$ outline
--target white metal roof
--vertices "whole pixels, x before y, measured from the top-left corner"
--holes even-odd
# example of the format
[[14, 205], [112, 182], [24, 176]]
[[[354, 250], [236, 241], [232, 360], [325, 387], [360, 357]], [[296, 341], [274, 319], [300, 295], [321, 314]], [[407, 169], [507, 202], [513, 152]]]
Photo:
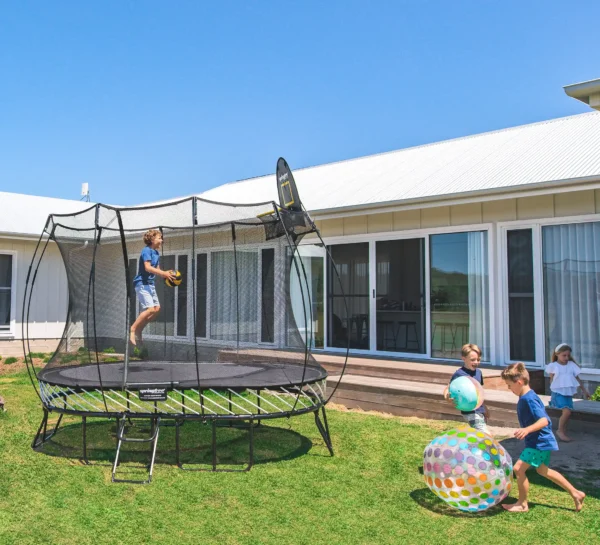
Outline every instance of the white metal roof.
[[[484, 194], [501, 189], [508, 191], [564, 181], [575, 182], [600, 178], [600, 111], [561, 118], [339, 162], [302, 169], [293, 169], [300, 195], [307, 210], [314, 212], [399, 204], [405, 202], [424, 202], [466, 194]], [[89, 207], [92, 203], [0, 192], [0, 235], [14, 234], [33, 236], [40, 234], [49, 214], [72, 213]], [[225, 184], [202, 193], [200, 197], [214, 201], [244, 204], [278, 200], [274, 174]]]
[[[509, 190], [543, 183], [600, 177], [600, 111], [582, 114], [409, 148], [382, 154], [297, 170], [291, 165], [301, 198], [307, 210], [314, 212], [336, 209], [396, 204], [406, 201], [424, 201], [441, 197], [489, 191], [502, 188]], [[273, 174], [223, 185], [202, 193], [201, 197], [218, 201], [241, 203], [277, 200], [275, 177]]]
[[50, 214], [73, 213], [91, 207], [94, 203], [12, 193], [0, 192], [0, 236], [4, 235], [39, 236], [44, 228], [47, 219]]

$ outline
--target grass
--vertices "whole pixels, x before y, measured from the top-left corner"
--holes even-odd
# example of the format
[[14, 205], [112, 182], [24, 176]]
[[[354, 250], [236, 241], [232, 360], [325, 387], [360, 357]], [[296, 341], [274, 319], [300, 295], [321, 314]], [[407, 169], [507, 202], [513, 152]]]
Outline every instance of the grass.
[[[536, 476], [532, 476], [529, 513], [515, 516], [497, 507], [481, 514], [465, 514], [447, 507], [424, 486], [420, 470], [423, 447], [451, 423], [397, 418], [331, 410], [328, 414], [337, 456], [330, 458], [310, 415], [273, 422], [256, 430], [256, 466], [248, 473], [185, 472], [174, 466], [174, 428], [162, 428], [153, 484], [147, 486], [110, 483], [110, 464], [114, 455], [114, 422], [102, 420], [88, 423], [91, 467], [80, 463], [81, 420], [67, 419], [61, 432], [38, 453], [28, 447], [41, 417], [40, 404], [24, 373], [0, 377], [0, 388], [9, 412], [0, 416], [0, 544], [109, 544], [132, 543], [254, 545], [289, 544], [425, 544], [451, 541], [460, 544], [592, 543], [600, 531], [600, 491], [590, 489], [583, 512], [576, 514], [569, 495]], [[182, 429], [184, 462], [208, 461], [209, 426], [186, 423]], [[222, 464], [241, 463], [247, 454], [244, 430], [219, 429], [219, 453]], [[141, 477], [146, 447], [126, 445], [120, 474]]]

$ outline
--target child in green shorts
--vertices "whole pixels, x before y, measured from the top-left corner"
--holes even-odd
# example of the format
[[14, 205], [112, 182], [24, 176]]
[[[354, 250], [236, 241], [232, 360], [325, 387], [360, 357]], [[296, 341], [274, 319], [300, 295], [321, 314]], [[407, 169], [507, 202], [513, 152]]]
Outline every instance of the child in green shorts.
[[525, 440], [525, 448], [514, 466], [514, 470], [517, 480], [519, 495], [517, 503], [502, 505], [506, 510], [512, 512], [528, 512], [527, 498], [529, 489], [529, 482], [526, 476], [526, 471], [532, 466], [536, 469], [537, 473], [549, 479], [567, 491], [572, 497], [575, 503], [575, 511], [581, 511], [586, 494], [572, 486], [562, 474], [549, 468], [550, 456], [552, 451], [558, 451], [558, 446], [552, 430], [552, 424], [541, 399], [529, 386], [529, 374], [523, 363], [516, 363], [508, 366], [502, 373], [502, 377], [511, 391], [518, 396], [517, 413], [521, 428], [515, 431], [515, 437], [520, 440]]

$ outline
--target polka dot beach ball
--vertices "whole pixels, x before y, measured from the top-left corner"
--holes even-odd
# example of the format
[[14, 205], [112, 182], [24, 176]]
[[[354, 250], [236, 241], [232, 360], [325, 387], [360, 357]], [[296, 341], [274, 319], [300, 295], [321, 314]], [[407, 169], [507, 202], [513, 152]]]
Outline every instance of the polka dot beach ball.
[[453, 507], [468, 512], [482, 511], [499, 503], [507, 496], [511, 488], [512, 469], [513, 469], [511, 457], [503, 447], [489, 435], [469, 427], [463, 427], [458, 429], [453, 429], [434, 439], [424, 450], [423, 472], [426, 483], [433, 493]]

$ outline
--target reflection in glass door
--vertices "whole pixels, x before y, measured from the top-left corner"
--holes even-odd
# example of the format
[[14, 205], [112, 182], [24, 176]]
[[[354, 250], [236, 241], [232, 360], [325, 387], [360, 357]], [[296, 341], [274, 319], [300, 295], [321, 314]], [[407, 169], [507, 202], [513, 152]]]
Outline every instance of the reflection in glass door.
[[[297, 268], [293, 266], [290, 271], [290, 294], [292, 310], [296, 325], [305, 343], [307, 336], [312, 336], [308, 345], [313, 348], [324, 348], [325, 327], [324, 292], [325, 250], [322, 246], [312, 245], [302, 245], [296, 248], [303, 266]], [[310, 297], [310, 304], [303, 308], [303, 300], [307, 302]], [[306, 322], [312, 316], [312, 323]], [[309, 293], [304, 293], [307, 285]], [[300, 273], [301, 279], [297, 278]]]
[[430, 240], [431, 353], [432, 357], [455, 359], [460, 359], [462, 345], [468, 343], [477, 344], [482, 351], [482, 359], [488, 362], [490, 358], [489, 321], [489, 286], [487, 250], [487, 232], [471, 232], [431, 235]]
[[425, 342], [424, 273], [424, 239], [414, 239], [383, 241], [376, 242], [376, 312], [377, 350], [399, 352], [425, 353], [426, 349]]
[[[369, 293], [369, 244], [365, 242], [330, 246], [330, 251], [340, 277], [339, 280], [329, 262], [328, 267], [328, 346], [344, 348], [350, 344], [350, 348], [368, 350], [370, 346]], [[346, 313], [343, 296], [345, 296], [348, 309]]]

